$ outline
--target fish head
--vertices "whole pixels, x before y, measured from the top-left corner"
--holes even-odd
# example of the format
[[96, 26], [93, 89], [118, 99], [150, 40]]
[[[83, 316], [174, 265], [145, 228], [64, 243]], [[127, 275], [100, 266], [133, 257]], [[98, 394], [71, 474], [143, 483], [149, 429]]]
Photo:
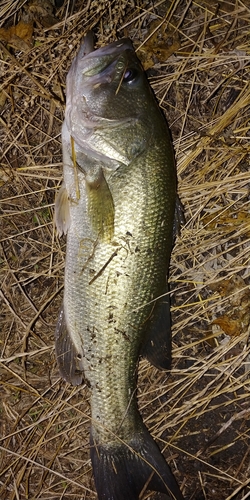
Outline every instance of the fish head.
[[[109, 159], [115, 159], [124, 163], [128, 163], [145, 148], [152, 133], [151, 121], [152, 115], [150, 107], [155, 106], [155, 101], [140, 62], [129, 39], [122, 39], [106, 46], [95, 50], [89, 34], [72, 65], [67, 78], [67, 103], [65, 117], [68, 128], [77, 145], [89, 154], [96, 157], [101, 154]], [[110, 145], [105, 150], [105, 140]]]
[[[77, 93], [82, 96], [83, 107], [88, 108], [90, 115], [98, 116], [107, 120], [115, 120], [121, 121], [135, 117], [141, 112], [138, 107], [138, 100], [142, 101], [141, 98], [144, 86], [144, 73], [137, 57], [136, 56], [130, 40], [124, 39], [90, 53], [80, 62], [81, 72], [78, 76], [77, 87], [78, 85]], [[134, 101], [137, 106], [132, 106]]]

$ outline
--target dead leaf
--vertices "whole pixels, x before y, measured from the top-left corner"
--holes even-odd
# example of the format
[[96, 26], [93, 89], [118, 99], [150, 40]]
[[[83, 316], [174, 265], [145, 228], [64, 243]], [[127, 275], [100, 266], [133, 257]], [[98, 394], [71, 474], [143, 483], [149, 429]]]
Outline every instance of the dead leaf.
[[236, 274], [231, 277], [231, 279], [226, 279], [210, 285], [211, 291], [216, 291], [224, 298], [228, 298], [226, 305], [226, 310], [225, 314], [221, 315], [211, 323], [217, 325], [228, 335], [231, 336], [237, 336], [248, 329], [250, 322], [250, 293], [249, 288], [242, 277]]
[[236, 274], [229, 279], [222, 280], [214, 283], [209, 284], [212, 291], [216, 291], [223, 297], [229, 297], [230, 305], [240, 307], [245, 300], [250, 301], [250, 293], [248, 288], [243, 278]]
[[218, 325], [225, 333], [231, 337], [234, 336], [239, 336], [241, 332], [241, 327], [240, 323], [239, 318], [234, 319], [226, 315], [222, 315], [213, 321], [212, 324]]
[[3, 107], [7, 99], [8, 95], [3, 89], [1, 92], [0, 90], [0, 110]]
[[[154, 66], [156, 61], [165, 62], [171, 55], [179, 50], [180, 46], [180, 42], [179, 37], [177, 31], [166, 29], [166, 23], [161, 24], [158, 20], [151, 23], [146, 38], [150, 37], [143, 45], [138, 51], [138, 55], [142, 63], [145, 70], [149, 69], [150, 67]], [[152, 36], [149, 35], [153, 32]], [[158, 25], [160, 27], [157, 29]]]
[[237, 227], [246, 227], [246, 234], [249, 235], [249, 212], [241, 210], [242, 211], [236, 211], [229, 209], [226, 210], [223, 208], [212, 213], [205, 215], [202, 220], [203, 224], [207, 230], [212, 230], [219, 229], [222, 231], [227, 231], [231, 228], [233, 232]]
[[8, 28], [0, 28], [0, 39], [4, 40], [10, 45], [17, 49], [22, 51], [29, 50], [32, 46], [33, 25], [33, 21], [25, 22], [24, 20], [20, 20], [16, 26], [11, 26]]
[[53, 0], [33, 0], [28, 3], [27, 7], [29, 12], [32, 16], [34, 20], [40, 22], [43, 27], [48, 27], [52, 26], [58, 22], [58, 19], [53, 15], [54, 5], [52, 1]]

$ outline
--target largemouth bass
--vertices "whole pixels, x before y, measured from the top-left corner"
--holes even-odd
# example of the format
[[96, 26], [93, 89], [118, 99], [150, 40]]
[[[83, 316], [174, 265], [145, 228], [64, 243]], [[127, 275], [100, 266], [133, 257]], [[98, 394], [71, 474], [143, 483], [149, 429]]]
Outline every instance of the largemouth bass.
[[65, 118], [62, 129], [64, 182], [56, 200], [56, 222], [59, 234], [67, 233], [64, 298], [56, 329], [56, 354], [61, 376], [75, 386], [85, 380], [91, 392], [91, 454], [95, 483], [99, 500], [136, 500], [144, 488], [166, 493], [176, 500], [182, 500], [183, 496], [170, 469], [144, 424], [138, 411], [136, 395], [136, 378], [139, 355], [145, 356], [159, 369], [169, 369], [171, 360], [171, 334], [169, 304], [166, 279], [171, 250], [176, 197], [176, 174], [172, 147], [166, 122], [158, 106], [130, 40], [124, 39], [94, 51], [92, 36], [88, 34], [67, 75]]

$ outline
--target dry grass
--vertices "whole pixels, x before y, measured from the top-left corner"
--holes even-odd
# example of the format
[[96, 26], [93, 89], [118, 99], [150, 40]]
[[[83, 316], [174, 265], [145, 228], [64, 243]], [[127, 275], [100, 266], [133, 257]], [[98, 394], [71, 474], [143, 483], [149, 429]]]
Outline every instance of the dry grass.
[[[60, 129], [63, 117], [65, 79], [71, 61], [86, 30], [93, 27], [100, 45], [122, 36], [130, 36], [149, 70], [149, 76], [158, 99], [169, 121], [176, 151], [180, 196], [185, 208], [186, 222], [173, 250], [170, 275], [172, 289], [174, 350], [173, 368], [170, 376], [159, 372], [143, 360], [140, 365], [139, 384], [139, 403], [146, 423], [164, 450], [186, 497], [193, 500], [212, 499], [236, 500], [250, 498], [249, 398], [250, 394], [249, 368], [250, 364], [249, 330], [250, 322], [249, 263], [250, 229], [249, 197], [250, 109], [249, 67], [250, 55], [249, 37], [250, 5], [248, 1], [159, 1], [153, 8], [151, 0], [107, 1], [77, 2], [73, 11], [69, 3], [55, 13], [54, 25], [47, 27], [34, 7], [35, 22], [32, 45], [23, 50], [4, 41], [0, 44], [0, 117], [2, 158], [0, 174], [1, 202], [1, 344], [0, 367], [1, 379], [0, 498], [4, 500], [43, 499], [96, 499], [89, 456], [89, 409], [87, 388], [72, 389], [59, 378], [54, 356], [53, 335], [62, 293], [65, 241], [58, 239], [53, 226], [54, 197], [62, 176]], [[0, 27], [16, 26], [28, 2], [2, 0], [0, 4]]]

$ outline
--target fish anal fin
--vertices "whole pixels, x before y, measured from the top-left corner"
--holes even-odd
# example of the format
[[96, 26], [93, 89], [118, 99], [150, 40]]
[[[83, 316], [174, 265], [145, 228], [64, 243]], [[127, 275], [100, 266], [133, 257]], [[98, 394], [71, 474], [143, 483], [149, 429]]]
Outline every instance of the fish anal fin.
[[82, 353], [77, 352], [76, 348], [72, 341], [66, 325], [64, 310], [62, 305], [59, 315], [56, 327], [55, 334], [55, 350], [57, 362], [59, 370], [61, 377], [69, 383], [75, 386], [83, 383]]
[[69, 203], [68, 194], [64, 183], [63, 183], [60, 188], [56, 196], [55, 203], [55, 208], [54, 217], [55, 223], [59, 237], [63, 235], [64, 234], [66, 235], [69, 227], [70, 221], [70, 216]]
[[167, 293], [158, 299], [156, 303], [151, 316], [147, 324], [147, 328], [144, 343], [141, 350], [141, 355], [147, 358], [149, 362], [159, 369], [164, 370], [169, 370], [171, 366], [171, 346], [172, 342], [170, 306], [169, 296]]
[[181, 227], [185, 225], [185, 220], [184, 209], [180, 199], [178, 195], [176, 197], [175, 212], [174, 216], [173, 233], [173, 239], [174, 241], [176, 237], [180, 235], [181, 229]]
[[91, 457], [96, 488], [99, 500], [138, 500], [142, 491], [147, 489], [167, 494], [169, 498], [176, 500], [184, 500], [183, 496], [172, 472], [156, 444], [144, 425], [142, 429], [126, 444], [118, 441], [116, 445], [107, 446], [99, 445], [93, 441], [91, 436]]

